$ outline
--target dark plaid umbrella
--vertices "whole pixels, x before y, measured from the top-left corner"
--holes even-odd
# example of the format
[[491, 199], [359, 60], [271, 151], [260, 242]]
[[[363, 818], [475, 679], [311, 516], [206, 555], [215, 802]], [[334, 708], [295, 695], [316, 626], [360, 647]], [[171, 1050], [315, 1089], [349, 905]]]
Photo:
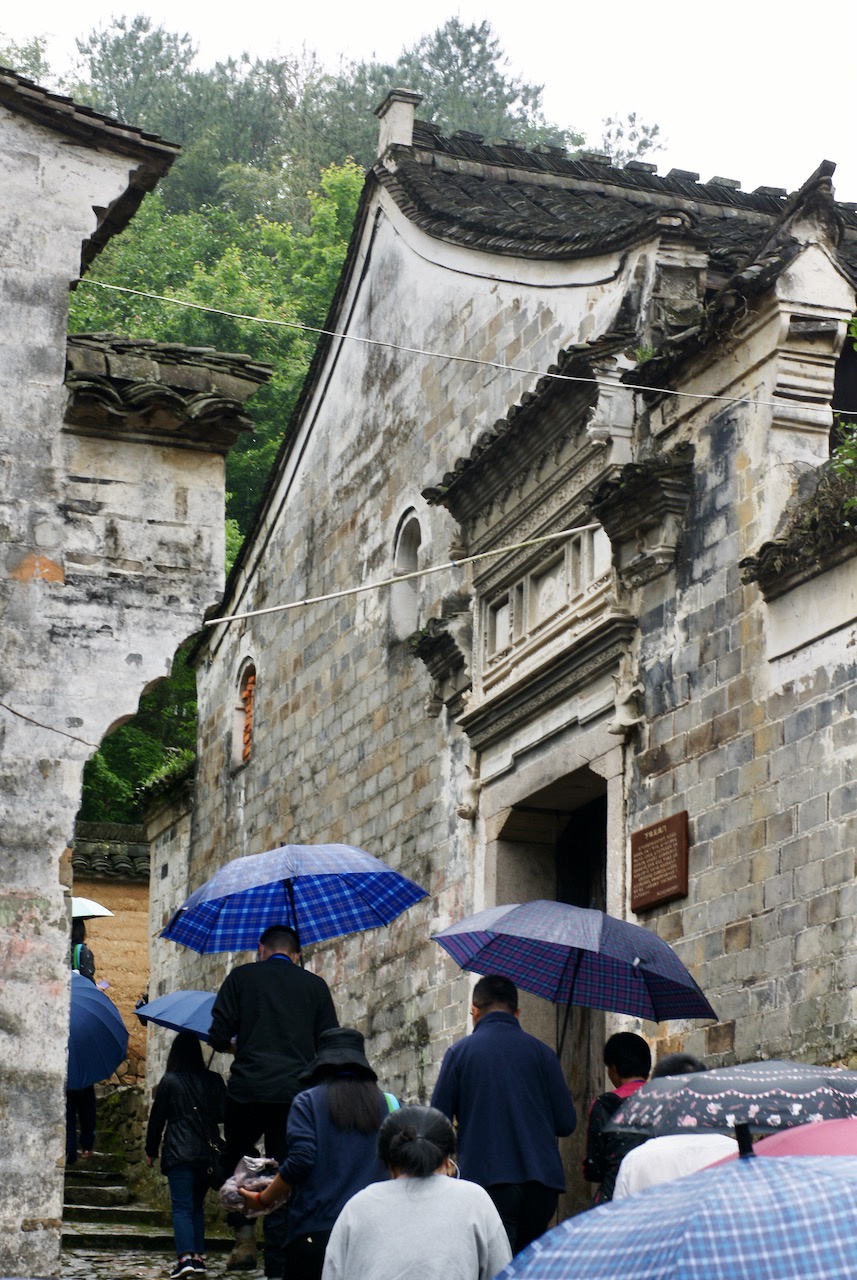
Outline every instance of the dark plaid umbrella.
[[847, 1157], [787, 1157], [766, 1160], [745, 1158], [666, 1183], [567, 1220], [528, 1246], [498, 1275], [497, 1280], [667, 1280], [853, 1280], [857, 1273], [857, 1160]]
[[128, 1034], [119, 1011], [109, 998], [90, 980], [72, 970], [67, 1080], [66, 1087], [72, 1090], [80, 1090], [109, 1077], [126, 1057]]
[[654, 1135], [709, 1129], [731, 1132], [736, 1124], [746, 1124], [756, 1132], [773, 1132], [793, 1126], [857, 1115], [857, 1072], [788, 1061], [772, 1060], [712, 1069], [708, 1071], [651, 1080], [622, 1103], [613, 1116], [611, 1127]]
[[667, 943], [651, 931], [598, 911], [547, 900], [487, 908], [432, 936], [464, 968], [481, 974], [500, 973], [522, 988], [557, 1004], [586, 1006], [660, 1021], [672, 1018], [718, 1017], [697, 984]]
[[280, 924], [296, 928], [302, 945], [387, 924], [408, 907], [427, 895], [426, 891], [367, 852], [342, 844], [286, 845], [268, 852], [238, 858], [227, 864], [186, 900], [160, 935], [203, 953], [255, 949], [260, 935], [269, 925]]
[[179, 1032], [188, 1030], [202, 1040], [207, 1041], [211, 1023], [212, 1010], [216, 993], [197, 990], [182, 990], [166, 994], [142, 1005], [135, 1012], [143, 1025], [149, 1023]]

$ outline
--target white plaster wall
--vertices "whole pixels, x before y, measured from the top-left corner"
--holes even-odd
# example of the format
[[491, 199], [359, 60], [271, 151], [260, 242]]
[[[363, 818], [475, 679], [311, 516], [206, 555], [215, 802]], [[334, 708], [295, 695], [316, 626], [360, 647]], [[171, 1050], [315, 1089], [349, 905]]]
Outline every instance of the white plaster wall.
[[[5, 1276], [45, 1276], [58, 1273], [64, 1151], [64, 1087], [68, 1017], [68, 907], [58, 867], [79, 803], [82, 766], [108, 728], [134, 712], [145, 685], [166, 673], [175, 647], [197, 624], [204, 607], [216, 598], [222, 578], [222, 458], [75, 440], [62, 432], [68, 287], [79, 272], [81, 244], [96, 229], [95, 207], [106, 207], [127, 188], [132, 159], [76, 145], [3, 109], [0, 113], [0, 678], [0, 817], [3, 893], [0, 902], [0, 1124], [0, 1272]], [[88, 483], [101, 503], [108, 489], [117, 494], [113, 515], [68, 507]], [[186, 489], [197, 528], [175, 517]]]

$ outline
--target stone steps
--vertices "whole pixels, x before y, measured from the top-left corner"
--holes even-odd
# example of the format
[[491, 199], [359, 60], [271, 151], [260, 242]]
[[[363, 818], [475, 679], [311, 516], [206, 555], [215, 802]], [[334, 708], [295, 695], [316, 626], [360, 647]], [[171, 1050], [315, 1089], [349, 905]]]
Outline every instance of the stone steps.
[[[120, 1162], [112, 1157], [97, 1154], [85, 1162], [81, 1161], [67, 1169], [65, 1180], [62, 1243], [63, 1249], [69, 1251], [91, 1250], [105, 1252], [172, 1253], [174, 1242], [169, 1213], [140, 1203], [133, 1203], [129, 1188], [123, 1182]], [[206, 1234], [206, 1248], [213, 1253], [227, 1251], [234, 1241], [223, 1225]]]

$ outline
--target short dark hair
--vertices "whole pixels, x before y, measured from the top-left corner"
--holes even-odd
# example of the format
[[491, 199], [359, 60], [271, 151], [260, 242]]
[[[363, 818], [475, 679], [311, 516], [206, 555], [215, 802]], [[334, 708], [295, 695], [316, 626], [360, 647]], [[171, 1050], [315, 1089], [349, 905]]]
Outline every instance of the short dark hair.
[[701, 1072], [709, 1069], [700, 1059], [689, 1053], [676, 1052], [663, 1056], [656, 1064], [651, 1073], [651, 1079], [684, 1074]]
[[488, 975], [481, 978], [475, 985], [472, 995], [472, 1003], [480, 1010], [495, 1005], [502, 1005], [508, 1008], [510, 1012], [516, 1012], [519, 1006], [517, 988], [512, 981], [501, 975]]
[[86, 939], [86, 932], [85, 923], [81, 918], [76, 918], [72, 920], [71, 935], [71, 941], [73, 945], [83, 944]]
[[627, 1079], [638, 1077], [647, 1078], [651, 1069], [651, 1052], [647, 1042], [642, 1036], [631, 1032], [619, 1032], [610, 1036], [604, 1045], [604, 1065], [614, 1068], [620, 1077]]
[[291, 955], [299, 953], [300, 945], [297, 931], [290, 926], [274, 924], [264, 930], [259, 939], [259, 944], [275, 952], [284, 952]]
[[200, 1039], [190, 1031], [182, 1031], [176, 1035], [169, 1052], [166, 1065], [166, 1072], [200, 1072], [205, 1070]]
[[436, 1108], [413, 1105], [402, 1107], [388, 1115], [381, 1127], [378, 1139], [378, 1157], [389, 1170], [396, 1169], [411, 1177], [426, 1177], [435, 1174], [445, 1159], [454, 1156], [456, 1148], [455, 1134], [449, 1119]]

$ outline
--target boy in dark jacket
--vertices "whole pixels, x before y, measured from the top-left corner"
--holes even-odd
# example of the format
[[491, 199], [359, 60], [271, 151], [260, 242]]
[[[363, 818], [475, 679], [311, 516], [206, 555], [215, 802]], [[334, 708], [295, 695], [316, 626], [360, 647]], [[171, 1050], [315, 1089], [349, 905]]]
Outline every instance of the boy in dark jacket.
[[612, 1199], [618, 1169], [624, 1155], [645, 1140], [644, 1136], [605, 1131], [606, 1127], [623, 1100], [632, 1094], [646, 1082], [651, 1068], [651, 1052], [644, 1038], [632, 1032], [618, 1032], [607, 1039], [604, 1049], [604, 1061], [613, 1090], [596, 1097], [591, 1106], [588, 1123], [586, 1152], [583, 1164], [583, 1175], [586, 1180], [600, 1184], [594, 1198], [596, 1204]]

